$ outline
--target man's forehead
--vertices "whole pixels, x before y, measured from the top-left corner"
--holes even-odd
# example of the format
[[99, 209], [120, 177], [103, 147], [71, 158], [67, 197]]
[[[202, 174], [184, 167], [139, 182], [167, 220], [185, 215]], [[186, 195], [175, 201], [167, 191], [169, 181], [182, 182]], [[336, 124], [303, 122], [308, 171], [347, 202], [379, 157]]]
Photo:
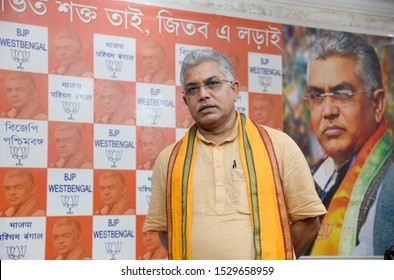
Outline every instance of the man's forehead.
[[106, 175], [108, 176], [101, 177], [99, 180], [99, 185], [101, 186], [118, 185], [120, 182], [121, 181], [119, 177], [118, 176]]
[[6, 79], [6, 85], [9, 85], [11, 83], [18, 83], [19, 87], [21, 84], [26, 85], [28, 81], [25, 78], [17, 76], [13, 76], [15, 77], [10, 77]]
[[118, 89], [113, 87], [106, 87], [102, 89], [99, 94], [101, 95], [99, 96], [120, 96], [124, 94]]
[[188, 83], [198, 83], [205, 80], [209, 78], [218, 77], [222, 77], [224, 73], [222, 73], [219, 65], [218, 62], [214, 61], [205, 61], [195, 66], [188, 69], [184, 72], [184, 80], [185, 84]]

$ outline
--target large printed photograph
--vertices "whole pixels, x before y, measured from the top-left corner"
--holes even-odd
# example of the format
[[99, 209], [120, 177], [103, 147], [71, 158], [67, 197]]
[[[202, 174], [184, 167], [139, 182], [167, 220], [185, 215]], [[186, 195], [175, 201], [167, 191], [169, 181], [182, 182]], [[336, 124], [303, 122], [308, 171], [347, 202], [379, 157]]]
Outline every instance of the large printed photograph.
[[368, 35], [294, 26], [283, 26], [283, 58], [284, 64], [283, 93], [284, 129], [295, 140], [302, 150], [310, 165], [317, 191], [328, 212], [321, 220], [321, 226], [317, 237], [305, 254], [315, 256], [382, 256], [385, 250], [394, 244], [394, 223], [393, 219], [394, 205], [394, 191], [392, 182], [394, 178], [393, 134], [394, 118], [394, 64], [394, 39]]

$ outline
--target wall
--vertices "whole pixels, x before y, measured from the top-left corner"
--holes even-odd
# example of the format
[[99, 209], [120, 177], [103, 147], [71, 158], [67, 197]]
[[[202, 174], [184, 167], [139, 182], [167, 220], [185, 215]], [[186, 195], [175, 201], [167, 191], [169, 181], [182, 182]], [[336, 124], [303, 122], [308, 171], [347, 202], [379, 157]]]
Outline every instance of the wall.
[[332, 29], [340, 30], [353, 31], [363, 29], [362, 33], [394, 36], [394, 1], [390, 0], [347, 0], [339, 1], [331, 0], [327, 1], [311, 0], [298, 0], [294, 1], [278, 0], [271, 1], [261, 0], [173, 0], [157, 2], [166, 5], [181, 5], [213, 9], [217, 10], [218, 13], [224, 12], [228, 13], [235, 12], [247, 13], [258, 17], [263, 16], [268, 21], [278, 21], [282, 23], [288, 23]]

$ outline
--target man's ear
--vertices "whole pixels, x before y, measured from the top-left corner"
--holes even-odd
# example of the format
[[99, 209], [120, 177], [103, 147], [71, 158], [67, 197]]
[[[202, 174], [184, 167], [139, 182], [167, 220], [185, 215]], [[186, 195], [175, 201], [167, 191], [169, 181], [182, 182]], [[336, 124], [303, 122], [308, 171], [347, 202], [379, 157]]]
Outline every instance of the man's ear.
[[30, 188], [31, 194], [32, 196], [35, 195], [36, 191], [36, 189], [35, 185], [31, 185]]
[[184, 94], [182, 94], [182, 98], [183, 100], [187, 107], [187, 104], [188, 106], [186, 98]]
[[231, 89], [232, 87], [234, 93], [233, 98], [233, 99], [235, 103], [238, 99], [238, 97], [240, 89], [240, 83], [238, 81], [234, 81], [231, 86]]
[[386, 97], [385, 93], [383, 89], [377, 89], [372, 93], [372, 97], [374, 109], [375, 117], [376, 122], [379, 123], [381, 122], [384, 116], [384, 113], [386, 105]]

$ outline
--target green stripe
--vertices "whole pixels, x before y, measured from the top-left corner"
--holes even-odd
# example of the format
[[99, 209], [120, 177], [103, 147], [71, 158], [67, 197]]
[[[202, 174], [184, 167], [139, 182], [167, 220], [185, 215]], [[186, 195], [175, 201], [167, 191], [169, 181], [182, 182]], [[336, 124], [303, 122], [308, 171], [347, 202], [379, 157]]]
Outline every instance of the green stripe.
[[190, 174], [194, 145], [197, 128], [195, 124], [189, 131], [188, 141], [187, 145], [186, 154], [182, 176], [182, 259], [186, 259], [187, 246], [186, 237], [186, 230], [187, 210], [187, 203], [188, 187], [188, 183]]
[[251, 147], [250, 142], [246, 133], [245, 125], [246, 119], [245, 115], [241, 113], [240, 115], [241, 119], [242, 134], [244, 146], [244, 150], [246, 159], [246, 163], [248, 171], [249, 176], [250, 188], [250, 192], [252, 207], [254, 230], [253, 235], [254, 233], [255, 257], [256, 260], [261, 260], [262, 256], [261, 240], [260, 229], [261, 228], [260, 221], [259, 210], [258, 193], [258, 189], [256, 172], [254, 164], [253, 152]]
[[342, 230], [339, 249], [340, 250], [339, 255], [350, 255], [356, 243], [357, 225], [360, 208], [366, 192], [368, 189], [371, 183], [378, 173], [394, 149], [394, 144], [390, 132], [387, 130], [386, 132], [375, 146], [367, 159], [357, 180], [354, 185], [349, 205], [345, 215]]

